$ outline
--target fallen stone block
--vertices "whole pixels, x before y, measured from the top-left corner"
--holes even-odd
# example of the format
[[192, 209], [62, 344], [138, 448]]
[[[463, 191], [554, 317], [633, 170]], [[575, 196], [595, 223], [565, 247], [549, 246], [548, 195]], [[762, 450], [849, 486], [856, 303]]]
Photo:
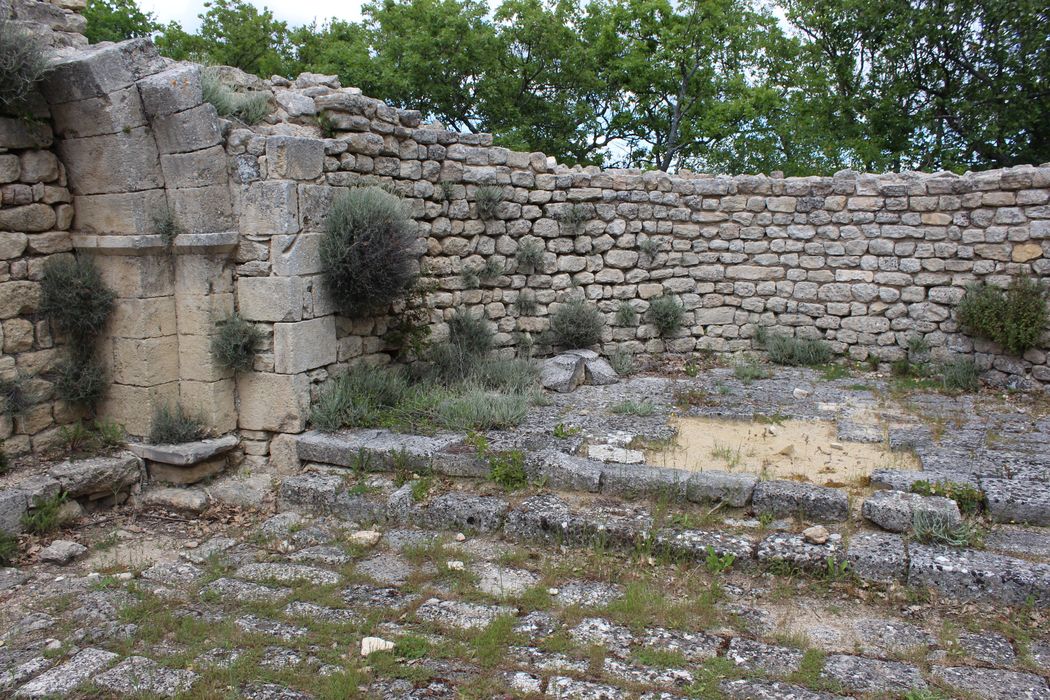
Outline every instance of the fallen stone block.
[[237, 446], [239, 441], [237, 435], [227, 435], [222, 437], [191, 442], [161, 445], [134, 443], [128, 444], [128, 450], [141, 458], [170, 465], [185, 466], [190, 466], [209, 459], [217, 455], [227, 452]]
[[831, 535], [826, 543], [817, 545], [806, 541], [802, 535], [787, 533], [776, 533], [760, 541], [757, 548], [757, 557], [759, 561], [768, 563], [781, 562], [794, 568], [816, 572], [827, 572], [832, 567], [837, 571], [844, 559], [841, 535], [836, 533]]
[[851, 570], [862, 579], [886, 583], [904, 580], [907, 575], [908, 564], [903, 537], [894, 534], [875, 532], [863, 532], [853, 535], [850, 539], [846, 556]]
[[843, 491], [833, 488], [782, 480], [758, 481], [752, 496], [752, 508], [756, 514], [768, 513], [776, 517], [794, 516], [824, 522], [844, 522], [849, 516], [849, 504], [847, 494]]
[[546, 389], [563, 393], [570, 393], [585, 381], [585, 360], [578, 355], [565, 353], [544, 361], [541, 367], [541, 384]]
[[877, 525], [892, 532], [911, 532], [916, 516], [953, 526], [961, 523], [961, 515], [955, 500], [937, 496], [925, 496], [901, 491], [879, 490], [865, 500], [862, 507], [863, 516]]
[[1050, 526], [1050, 482], [1031, 481], [991, 478], [981, 478], [980, 483], [985, 496], [986, 509], [991, 518], [999, 522], [1010, 522], [1046, 526]]
[[595, 493], [600, 491], [604, 466], [601, 462], [571, 455], [554, 449], [549, 449], [538, 452], [527, 453], [525, 467], [531, 480], [541, 480], [551, 488], [584, 491]]
[[23, 531], [22, 520], [28, 509], [28, 502], [26, 494], [22, 491], [17, 489], [7, 489], [0, 492], [0, 531], [15, 534]]
[[124, 490], [139, 481], [141, 466], [139, 458], [132, 454], [125, 453], [120, 455], [63, 462], [49, 469], [49, 475], [58, 481], [63, 491], [70, 497], [90, 496], [98, 493], [111, 494]]
[[56, 540], [39, 552], [38, 557], [41, 562], [51, 563], [61, 565], [66, 565], [87, 551], [86, 547], [78, 543], [66, 540]]
[[209, 496], [204, 490], [195, 488], [160, 488], [147, 491], [142, 497], [142, 502], [146, 505], [193, 513], [201, 513], [208, 507], [210, 500]]
[[750, 474], [725, 472], [716, 470], [693, 472], [689, 477], [686, 488], [686, 496], [689, 501], [696, 503], [723, 503], [731, 507], [744, 507], [751, 501], [753, 492], [758, 480], [756, 476]]
[[909, 548], [908, 584], [919, 586], [928, 586], [955, 598], [992, 600], [1017, 605], [1032, 603], [1041, 607], [1050, 606], [1050, 566], [981, 551], [912, 543]]
[[278, 492], [278, 502], [281, 509], [301, 508], [316, 514], [328, 514], [362, 524], [380, 522], [387, 520], [387, 510], [386, 503], [379, 499], [363, 495], [355, 495], [347, 492], [346, 482], [340, 476], [310, 472], [282, 479]]

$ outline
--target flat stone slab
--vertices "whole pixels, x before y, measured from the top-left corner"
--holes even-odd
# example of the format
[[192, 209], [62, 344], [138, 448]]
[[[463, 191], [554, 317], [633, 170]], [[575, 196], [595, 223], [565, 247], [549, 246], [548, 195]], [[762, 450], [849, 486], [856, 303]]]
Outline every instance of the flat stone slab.
[[392, 468], [395, 455], [400, 459], [405, 456], [422, 467], [428, 465], [437, 454], [462, 441], [462, 435], [450, 434], [441, 434], [434, 436], [407, 435], [385, 430], [366, 429], [331, 433], [308, 431], [295, 438], [297, 454], [301, 460], [376, 471], [386, 470]]
[[586, 363], [584, 358], [574, 354], [565, 353], [560, 355], [544, 360], [541, 366], [540, 381], [542, 386], [546, 389], [562, 393], [568, 393], [573, 391], [580, 385], [584, 383], [586, 374]]
[[585, 618], [569, 631], [571, 637], [577, 642], [581, 644], [604, 646], [609, 652], [621, 657], [626, 656], [630, 647], [637, 642], [635, 636], [628, 628], [599, 617]]
[[413, 565], [401, 556], [397, 554], [377, 554], [357, 564], [356, 571], [379, 583], [398, 586], [403, 584], [411, 576], [415, 569]]
[[909, 548], [910, 559], [908, 581], [911, 585], [928, 586], [959, 599], [984, 599], [1019, 605], [1031, 602], [1041, 607], [1050, 605], [1050, 566], [976, 550], [966, 550], [912, 543]]
[[901, 662], [886, 661], [851, 655], [836, 654], [826, 657], [822, 675], [840, 683], [849, 690], [867, 693], [905, 693], [911, 690], [924, 690], [927, 686], [918, 668]]
[[161, 507], [172, 510], [193, 513], [201, 513], [207, 508], [211, 500], [205, 490], [194, 488], [180, 488], [170, 487], [152, 489], [143, 494], [142, 501], [145, 505]]
[[342, 566], [352, 561], [352, 559], [344, 550], [339, 547], [331, 545], [317, 545], [300, 550], [291, 555], [292, 560], [298, 562], [309, 562], [334, 566]]
[[985, 537], [985, 545], [987, 549], [996, 550], [1002, 553], [1045, 559], [1050, 559], [1050, 529], [1004, 525], [999, 525], [989, 530]]
[[426, 601], [416, 610], [416, 614], [419, 619], [448, 627], [463, 629], [484, 629], [498, 617], [515, 615], [516, 609], [506, 606], [493, 606], [459, 601], [443, 600], [432, 598]]
[[1035, 674], [964, 666], [962, 667], [934, 667], [932, 671], [933, 676], [953, 687], [992, 700], [1047, 700], [1050, 696], [1050, 690], [1045, 679]]
[[92, 678], [115, 662], [119, 658], [117, 654], [96, 648], [86, 648], [76, 654], [68, 660], [49, 670], [22, 686], [14, 695], [19, 698], [43, 698], [64, 695], [69, 693], [82, 683]]
[[392, 587], [378, 587], [365, 584], [357, 584], [344, 589], [342, 593], [343, 600], [349, 605], [377, 609], [400, 609], [410, 604], [420, 597], [416, 594], [409, 594]]
[[813, 691], [806, 688], [779, 681], [770, 681], [738, 679], [740, 680], [725, 680], [720, 683], [719, 688], [724, 695], [731, 700], [849, 700], [845, 697], [823, 692]]
[[182, 562], [158, 562], [141, 573], [141, 577], [146, 580], [167, 585], [175, 585], [191, 583], [203, 577], [204, 572], [193, 564]]
[[538, 584], [540, 580], [539, 576], [527, 570], [501, 566], [490, 563], [482, 563], [473, 569], [478, 577], [478, 586], [481, 591], [489, 595], [500, 598], [515, 597], [519, 596]]
[[761, 672], [776, 676], [786, 676], [792, 674], [800, 668], [804, 654], [800, 649], [772, 645], [744, 638], [732, 638], [726, 653], [726, 658], [738, 666], [749, 670]]
[[82, 555], [87, 551], [86, 547], [78, 543], [66, 540], [56, 540], [38, 553], [38, 559], [42, 562], [65, 565]]
[[896, 620], [882, 619], [862, 619], [855, 622], [853, 627], [864, 646], [865, 653], [871, 653], [879, 655], [887, 655], [931, 647], [936, 644], [936, 639], [925, 630], [909, 623]]
[[751, 474], [726, 472], [717, 470], [707, 470], [690, 474], [686, 486], [686, 496], [689, 501], [697, 503], [723, 503], [728, 506], [737, 508], [746, 506], [751, 501], [755, 486], [758, 482], [758, 477]]
[[454, 492], [439, 495], [431, 499], [419, 517], [422, 525], [437, 529], [461, 531], [490, 532], [500, 529], [509, 506], [508, 502], [500, 498]]
[[960, 634], [958, 640], [960, 648], [971, 658], [981, 662], [997, 666], [1012, 666], [1017, 662], [1016, 654], [1010, 641], [1003, 635], [992, 632], [985, 633], [970, 633]]
[[984, 492], [986, 509], [992, 519], [999, 522], [1019, 523], [1043, 526], [1050, 526], [1050, 483], [1046, 482], [990, 478], [983, 478], [979, 481]]
[[564, 676], [553, 676], [548, 682], [546, 697], [569, 700], [624, 700], [628, 696], [624, 690], [610, 685], [578, 680]]
[[217, 455], [225, 453], [237, 446], [239, 440], [237, 436], [232, 434], [216, 438], [184, 443], [154, 445], [141, 443], [129, 443], [127, 447], [134, 454], [144, 459], [164, 464], [179, 466], [190, 466], [207, 460]]
[[524, 636], [533, 641], [545, 638], [555, 633], [560, 627], [560, 623], [556, 617], [550, 613], [543, 611], [532, 611], [520, 617], [514, 626], [514, 632]]
[[720, 557], [734, 556], [733, 566], [737, 568], [745, 568], [753, 564], [755, 545], [753, 541], [745, 536], [715, 531], [666, 529], [657, 531], [654, 541], [657, 548], [671, 555], [684, 556], [699, 561], [705, 560], [710, 550]]
[[253, 615], [246, 615], [235, 619], [236, 626], [246, 633], [262, 634], [274, 637], [282, 641], [289, 642], [304, 636], [310, 631], [306, 628], [287, 624], [273, 620], [263, 618]]
[[693, 633], [661, 628], [653, 628], [645, 631], [640, 641], [642, 645], [650, 648], [678, 653], [691, 662], [700, 662], [718, 656], [723, 644], [723, 638], [701, 632]]
[[572, 658], [558, 652], [547, 652], [535, 647], [524, 647], [519, 646], [508, 649], [510, 658], [522, 665], [534, 670], [551, 671], [561, 673], [586, 673], [589, 665], [587, 661]]
[[549, 449], [536, 452], [531, 452], [526, 455], [526, 470], [534, 480], [543, 480], [550, 488], [583, 491], [595, 493], [601, 489], [604, 464], [600, 461], [572, 455], [553, 449]]
[[313, 696], [294, 690], [278, 684], [270, 683], [253, 682], [245, 685], [241, 691], [241, 697], [247, 700], [314, 700]]
[[879, 490], [865, 500], [862, 507], [862, 513], [865, 518], [886, 530], [903, 533], [911, 531], [916, 518], [921, 518], [950, 525], [956, 525], [961, 522], [961, 515], [955, 500], [937, 496], [927, 496], [899, 491]]
[[861, 532], [853, 535], [850, 539], [846, 556], [850, 569], [862, 579], [886, 583], [904, 580], [907, 575], [908, 564], [903, 537], [896, 534], [877, 532]]
[[838, 533], [833, 533], [826, 543], [818, 545], [808, 542], [801, 534], [775, 533], [764, 539], [758, 544], [757, 557], [760, 562], [784, 562], [800, 569], [812, 571], [827, 571], [829, 559], [833, 564], [843, 560], [844, 556], [841, 537]]
[[875, 488], [911, 492], [915, 482], [924, 481], [933, 483], [949, 481], [979, 488], [978, 480], [973, 475], [953, 472], [945, 473], [930, 471], [899, 470], [893, 469], [877, 469], [872, 471], [870, 477], [871, 483]]
[[363, 616], [352, 610], [329, 607], [307, 602], [295, 601], [288, 604], [284, 610], [284, 614], [290, 617], [342, 624], [349, 623], [358, 623], [363, 621]]
[[203, 587], [200, 592], [203, 597], [214, 596], [221, 599], [234, 599], [252, 602], [275, 602], [292, 594], [291, 588], [276, 588], [252, 582], [229, 578], [219, 578]]
[[203, 564], [213, 557], [217, 558], [222, 556], [229, 550], [238, 544], [237, 540], [228, 537], [216, 536], [206, 541], [199, 546], [193, 549], [185, 550], [180, 553], [180, 558], [195, 564]]
[[840, 522], [848, 519], [849, 507], [847, 493], [838, 489], [784, 480], [758, 481], [752, 496], [752, 508], [756, 514], [768, 513], [776, 517], [795, 516], [820, 522]]
[[624, 593], [622, 586], [592, 581], [572, 581], [559, 587], [558, 592], [554, 597], [556, 603], [564, 607], [575, 606], [594, 608], [603, 607], [623, 597]]
[[263, 582], [272, 581], [284, 584], [307, 583], [320, 586], [339, 584], [340, 576], [334, 572], [316, 567], [300, 564], [272, 563], [251, 563], [237, 569], [234, 575], [239, 578], [257, 582]]
[[69, 496], [73, 498], [101, 493], [112, 494], [120, 491], [139, 481], [141, 463], [138, 457], [132, 454], [125, 453], [120, 455], [62, 462], [49, 469], [49, 475], [58, 481], [63, 491]]
[[632, 684], [647, 687], [684, 687], [693, 683], [695, 677], [687, 669], [667, 668], [657, 668], [635, 664], [631, 664], [608, 657], [604, 660], [602, 668], [605, 674]]
[[111, 669], [94, 677], [94, 683], [111, 691], [125, 695], [140, 694], [163, 697], [173, 697], [190, 689], [199, 676], [192, 671], [166, 668], [145, 657], [139, 656], [130, 656]]
[[589, 544], [600, 543], [632, 546], [649, 535], [652, 525], [652, 517], [643, 508], [626, 504], [615, 506], [592, 506], [586, 509], [575, 510], [559, 497], [553, 494], [541, 494], [527, 499], [507, 514], [504, 532], [511, 538], [534, 539], [567, 544]]

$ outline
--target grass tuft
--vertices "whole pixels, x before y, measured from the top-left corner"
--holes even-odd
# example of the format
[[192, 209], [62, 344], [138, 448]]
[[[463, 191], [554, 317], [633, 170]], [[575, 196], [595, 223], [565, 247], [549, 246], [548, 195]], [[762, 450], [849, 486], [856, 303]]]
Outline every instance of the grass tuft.
[[198, 417], [187, 413], [180, 405], [170, 406], [166, 404], [155, 409], [148, 441], [154, 444], [171, 444], [196, 441], [205, 438], [207, 430], [202, 420]]
[[826, 364], [831, 360], [833, 354], [829, 346], [822, 340], [799, 338], [766, 332], [765, 328], [760, 330], [757, 336], [758, 343], [764, 347], [771, 361], [777, 364], [787, 366], [805, 366], [809, 367]]

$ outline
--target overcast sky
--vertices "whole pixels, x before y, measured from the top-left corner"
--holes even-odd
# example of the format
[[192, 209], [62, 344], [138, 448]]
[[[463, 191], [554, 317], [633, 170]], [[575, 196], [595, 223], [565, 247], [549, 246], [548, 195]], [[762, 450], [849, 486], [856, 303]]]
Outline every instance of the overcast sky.
[[[268, 7], [277, 19], [287, 22], [289, 26], [298, 26], [311, 23], [316, 19], [319, 24], [332, 17], [347, 20], [360, 20], [361, 0], [249, 0], [250, 3], [260, 8]], [[179, 22], [185, 30], [192, 32], [198, 29], [200, 22], [197, 16], [204, 11], [204, 0], [139, 0], [139, 5], [144, 11], [152, 12], [159, 21], [165, 24], [173, 20]]]

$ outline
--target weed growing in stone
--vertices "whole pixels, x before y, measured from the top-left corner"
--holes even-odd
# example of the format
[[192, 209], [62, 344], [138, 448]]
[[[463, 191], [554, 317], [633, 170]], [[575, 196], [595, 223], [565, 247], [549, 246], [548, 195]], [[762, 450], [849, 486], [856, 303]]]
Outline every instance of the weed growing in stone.
[[60, 526], [59, 515], [60, 510], [67, 497], [64, 493], [59, 493], [53, 496], [45, 498], [37, 498], [34, 502], [32, 508], [23, 515], [21, 522], [24, 529], [28, 532], [40, 535], [49, 533], [55, 530]]
[[916, 512], [913, 518], [913, 530], [915, 538], [919, 541], [926, 543], [943, 544], [955, 547], [975, 547], [980, 545], [983, 540], [983, 532], [981, 528], [969, 521], [953, 522], [932, 513]]
[[503, 201], [505, 196], [502, 188], [497, 186], [481, 186], [476, 189], [475, 194], [475, 200], [479, 217], [484, 220], [495, 219], [499, 204]]
[[570, 349], [585, 348], [595, 345], [600, 342], [605, 325], [605, 318], [598, 308], [581, 298], [574, 298], [560, 305], [551, 315], [550, 330], [554, 344]]
[[659, 240], [654, 238], [647, 238], [642, 240], [638, 241], [637, 246], [640, 252], [651, 260], [655, 258], [656, 254], [660, 250], [661, 244]]
[[19, 541], [17, 537], [5, 531], [0, 531], [0, 566], [10, 566], [17, 559], [19, 552]]
[[527, 290], [523, 290], [519, 293], [516, 304], [519, 314], [527, 316], [534, 315], [538, 309], [538, 303], [535, 294]]
[[983, 505], [983, 493], [975, 487], [968, 484], [944, 480], [931, 482], [926, 480], [920, 480], [912, 483], [911, 492], [926, 496], [942, 496], [956, 501], [961, 512], [965, 514], [973, 514], [979, 512]]
[[961, 326], [970, 333], [997, 343], [1013, 354], [1020, 355], [1037, 344], [1048, 323], [1047, 300], [1047, 289], [1040, 281], [1022, 276], [1013, 279], [1007, 289], [985, 284], [970, 285], [957, 308], [957, 317]]
[[93, 438], [93, 434], [80, 420], [75, 423], [61, 427], [59, 431], [59, 439], [66, 451], [71, 454], [76, 454], [82, 452], [91, 442]]
[[738, 446], [734, 449], [729, 445], [716, 441], [710, 452], [711, 457], [716, 459], [723, 460], [728, 468], [732, 469], [740, 465], [743, 460], [743, 449], [742, 445]]
[[172, 406], [165, 403], [154, 410], [149, 439], [152, 444], [170, 444], [195, 441], [204, 438], [208, 431], [200, 418], [185, 411], [179, 404]]
[[759, 344], [764, 347], [771, 361], [776, 364], [788, 366], [814, 366], [828, 363], [832, 356], [832, 352], [829, 346], [822, 340], [800, 338], [771, 333], [764, 328], [759, 330], [756, 338]]
[[684, 317], [684, 307], [678, 298], [672, 295], [663, 295], [651, 300], [648, 314], [651, 321], [656, 327], [661, 336], [671, 335], [681, 328]]
[[553, 430], [553, 436], [559, 439], [565, 439], [579, 435], [583, 430], [578, 426], [568, 425], [564, 423], [557, 423]]
[[527, 486], [527, 475], [524, 465], [524, 453], [520, 450], [492, 451], [488, 441], [482, 434], [472, 431], [463, 442], [474, 448], [478, 458], [488, 462], [491, 480], [510, 492]]
[[712, 575], [720, 575], [729, 569], [734, 563], [736, 559], [735, 555], [731, 553], [727, 553], [719, 555], [712, 546], [708, 545], [706, 549], [705, 569]]
[[637, 321], [638, 316], [637, 312], [631, 304], [627, 301], [623, 299], [618, 306], [615, 316], [615, 321], [618, 326], [633, 326]]
[[112, 308], [116, 295], [106, 287], [97, 268], [89, 258], [82, 257], [76, 258], [55, 256], [45, 262], [41, 284], [41, 296], [40, 311], [49, 317], [60, 331], [78, 344], [93, 341], [101, 331]]
[[75, 351], [71, 356], [60, 360], [52, 370], [56, 395], [68, 403], [93, 409], [102, 399], [108, 387], [108, 381], [102, 365], [91, 356], [80, 358]]
[[529, 239], [521, 242], [518, 247], [515, 257], [516, 262], [519, 269], [530, 271], [536, 271], [542, 266], [545, 249], [541, 241], [533, 239]]
[[244, 372], [251, 370], [258, 350], [264, 339], [263, 333], [254, 325], [235, 313], [217, 323], [217, 333], [213, 336], [211, 350], [219, 365], [233, 371]]
[[261, 92], [238, 93], [222, 83], [216, 70], [208, 68], [203, 71], [201, 77], [201, 82], [204, 101], [213, 105], [220, 117], [235, 118], [249, 125], [256, 124], [264, 119], [269, 112], [269, 96]]
[[15, 114], [24, 109], [26, 101], [34, 92], [37, 85], [49, 69], [48, 54], [39, 41], [6, 18], [0, 20], [0, 113]]
[[166, 245], [171, 246], [174, 242], [175, 238], [183, 232], [182, 228], [178, 221], [174, 210], [172, 207], [165, 205], [156, 210], [152, 216], [152, 220], [154, 232], [162, 237]]
[[944, 363], [941, 367], [941, 383], [944, 390], [950, 392], [972, 393], [977, 391], [980, 386], [978, 369], [971, 358], [958, 358]]
[[619, 376], [628, 376], [634, 373], [636, 370], [634, 359], [634, 354], [624, 346], [617, 346], [609, 356], [610, 365]]
[[11, 417], [22, 414], [33, 402], [33, 398], [30, 392], [27, 379], [22, 375], [17, 375], [12, 378], [0, 378], [0, 413]]

